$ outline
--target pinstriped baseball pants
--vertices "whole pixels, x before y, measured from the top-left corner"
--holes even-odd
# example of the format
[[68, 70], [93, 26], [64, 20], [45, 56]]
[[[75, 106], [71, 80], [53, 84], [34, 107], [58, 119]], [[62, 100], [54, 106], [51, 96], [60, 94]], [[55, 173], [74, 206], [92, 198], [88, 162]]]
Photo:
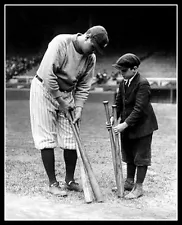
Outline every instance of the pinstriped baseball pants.
[[[62, 112], [58, 112], [58, 108], [59, 104], [47, 90], [43, 83], [42, 83], [34, 77], [31, 84], [30, 93], [30, 118], [32, 134], [36, 150], [37, 149], [52, 148], [59, 147], [63, 149], [76, 149], [76, 145], [72, 130], [68, 120]], [[62, 92], [62, 96], [65, 100], [70, 102], [74, 100], [71, 92], [68, 93]]]

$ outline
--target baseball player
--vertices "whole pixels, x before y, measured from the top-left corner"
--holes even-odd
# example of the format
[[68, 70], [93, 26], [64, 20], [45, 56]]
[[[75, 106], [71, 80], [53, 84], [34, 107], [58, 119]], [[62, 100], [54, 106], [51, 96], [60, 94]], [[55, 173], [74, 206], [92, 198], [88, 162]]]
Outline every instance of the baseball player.
[[[30, 91], [30, 114], [32, 134], [35, 146], [37, 149], [41, 150], [41, 156], [43, 164], [49, 180], [49, 192], [55, 195], [64, 196], [68, 195], [66, 190], [83, 191], [79, 184], [74, 181], [74, 173], [77, 160], [76, 145], [72, 131], [68, 120], [66, 117], [67, 110], [74, 110], [74, 123], [80, 122], [83, 106], [88, 97], [89, 92], [92, 82], [96, 61], [96, 57], [95, 52], [103, 53], [104, 48], [107, 46], [109, 41], [107, 32], [104, 27], [100, 26], [93, 26], [84, 33], [70, 34], [60, 34], [53, 38], [49, 44], [35, 76], [32, 81]], [[55, 170], [55, 161], [54, 150], [57, 146], [63, 149], [63, 155], [65, 163], [65, 168], [66, 172], [65, 179], [65, 185], [62, 187], [56, 179]]]
[[[127, 177], [125, 182], [124, 189], [130, 191], [129, 194], [125, 195], [125, 198], [130, 199], [134, 199], [139, 197], [143, 195], [143, 184], [148, 168], [151, 164], [151, 150], [152, 136], [154, 131], [158, 129], [157, 120], [152, 106], [150, 102], [150, 95], [151, 97], [150, 87], [149, 83], [146, 78], [142, 77], [138, 70], [140, 63], [140, 59], [135, 55], [131, 53], [127, 53], [120, 57], [117, 61], [113, 66], [120, 71], [124, 79], [120, 83], [118, 92], [116, 96], [117, 116], [120, 122], [117, 126], [113, 127], [115, 133], [121, 132], [121, 147], [122, 157], [123, 161], [127, 164]], [[108, 124], [105, 126], [109, 129], [112, 127]], [[113, 117], [111, 117], [111, 125], [113, 122]], [[135, 174], [136, 172], [136, 182], [134, 182]]]

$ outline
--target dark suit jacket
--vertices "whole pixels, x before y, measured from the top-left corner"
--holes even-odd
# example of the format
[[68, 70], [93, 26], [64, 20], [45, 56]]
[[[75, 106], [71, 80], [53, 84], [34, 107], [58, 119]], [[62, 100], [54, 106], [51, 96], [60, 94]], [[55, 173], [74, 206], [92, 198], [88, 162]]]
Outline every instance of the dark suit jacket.
[[147, 79], [143, 77], [138, 73], [136, 75], [131, 82], [125, 93], [124, 86], [124, 80], [122, 81], [121, 82], [119, 86], [119, 90], [116, 96], [117, 113], [118, 119], [120, 116], [121, 120], [120, 122], [124, 122], [125, 121], [128, 125], [128, 127], [124, 130], [123, 135], [127, 135], [129, 139], [130, 138], [133, 139], [142, 137], [151, 134], [153, 131], [158, 129], [158, 126], [156, 117], [152, 106], [150, 102], [151, 91], [150, 90], [150, 85]]

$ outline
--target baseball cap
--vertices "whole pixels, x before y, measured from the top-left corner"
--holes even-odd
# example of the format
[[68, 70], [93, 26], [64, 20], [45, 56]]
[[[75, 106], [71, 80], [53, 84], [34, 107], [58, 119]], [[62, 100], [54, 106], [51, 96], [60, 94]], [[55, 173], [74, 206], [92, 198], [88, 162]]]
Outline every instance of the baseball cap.
[[138, 58], [135, 54], [129, 53], [122, 55], [116, 62], [116, 63], [112, 65], [114, 67], [118, 69], [120, 69], [122, 67], [131, 68], [135, 66], [139, 67], [138, 66], [140, 65], [140, 61], [139, 56]]
[[108, 36], [106, 29], [102, 26], [98, 25], [99, 26], [94, 26], [88, 29], [86, 33], [91, 34], [91, 38], [97, 51], [101, 54], [103, 54], [103, 52], [104, 48], [108, 45], [109, 41]]

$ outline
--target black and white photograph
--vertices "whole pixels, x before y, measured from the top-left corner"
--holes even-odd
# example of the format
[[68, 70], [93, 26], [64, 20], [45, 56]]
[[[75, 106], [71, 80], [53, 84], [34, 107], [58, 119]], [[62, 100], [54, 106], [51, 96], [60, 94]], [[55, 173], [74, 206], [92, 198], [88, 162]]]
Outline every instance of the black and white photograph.
[[4, 4], [4, 155], [4, 221], [11, 221], [178, 221], [178, 132], [177, 127], [178, 111], [178, 4]]

